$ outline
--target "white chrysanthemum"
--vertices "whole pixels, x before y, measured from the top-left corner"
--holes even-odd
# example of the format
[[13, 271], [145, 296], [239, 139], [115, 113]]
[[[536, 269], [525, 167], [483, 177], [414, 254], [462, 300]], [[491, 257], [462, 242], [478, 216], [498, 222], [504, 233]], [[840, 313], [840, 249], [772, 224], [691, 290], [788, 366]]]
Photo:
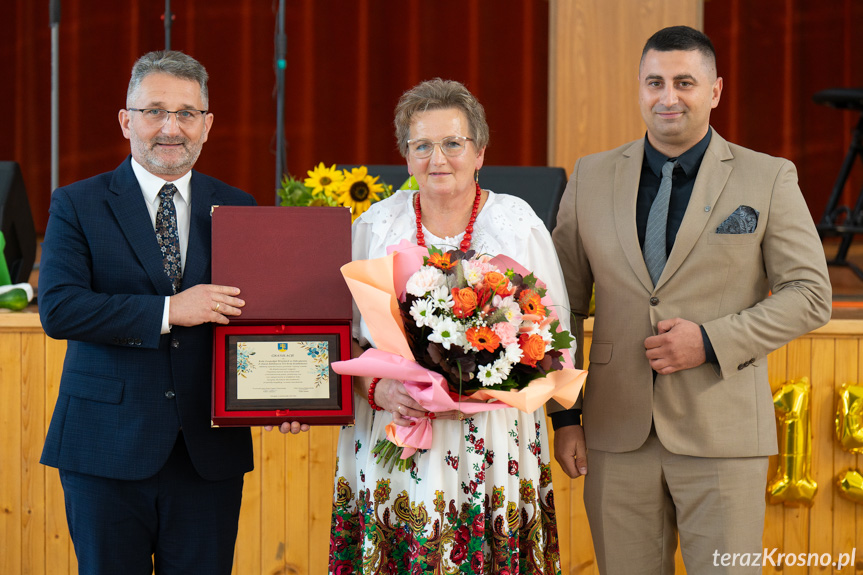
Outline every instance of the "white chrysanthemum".
[[512, 296], [501, 297], [500, 295], [495, 295], [492, 300], [492, 305], [505, 313], [506, 320], [511, 323], [520, 321], [522, 316], [519, 305]]
[[415, 300], [410, 309], [410, 313], [415, 322], [418, 327], [431, 326], [436, 323], [436, 319], [433, 314], [436, 308], [434, 304], [428, 298]]
[[429, 292], [445, 284], [445, 278], [444, 274], [440, 269], [430, 266], [423, 266], [409, 278], [406, 284], [406, 292], [417, 297], [421, 297], [425, 295]]
[[486, 387], [502, 383], [505, 377], [497, 367], [498, 361], [491, 364], [479, 366], [479, 370], [477, 376], [482, 385]]
[[495, 368], [498, 372], [502, 374], [503, 379], [506, 379], [509, 375], [512, 369], [513, 363], [509, 361], [509, 360], [504, 353], [494, 363]]
[[453, 306], [453, 300], [451, 291], [445, 285], [434, 288], [429, 295], [429, 297], [438, 309], [451, 309]]
[[517, 344], [516, 344], [505, 347], [505, 356], [507, 360], [513, 364], [517, 363], [521, 360], [523, 353], [521, 347]]
[[472, 287], [481, 282], [484, 276], [481, 269], [470, 260], [462, 260], [462, 265], [465, 278], [469, 285]]
[[429, 337], [429, 341], [440, 343], [444, 348], [448, 350], [454, 345], [465, 347], [467, 345], [467, 341], [463, 331], [463, 326], [449, 318], [441, 318], [437, 325], [432, 328], [433, 330]]

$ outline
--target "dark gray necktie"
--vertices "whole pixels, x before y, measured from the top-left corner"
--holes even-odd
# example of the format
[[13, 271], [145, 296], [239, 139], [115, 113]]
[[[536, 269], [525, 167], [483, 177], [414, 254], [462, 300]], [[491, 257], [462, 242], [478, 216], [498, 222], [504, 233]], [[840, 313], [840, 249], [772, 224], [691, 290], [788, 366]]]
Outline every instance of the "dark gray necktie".
[[659, 190], [650, 209], [647, 222], [643, 250], [645, 262], [654, 285], [658, 282], [666, 263], [667, 256], [666, 251], [666, 233], [668, 213], [672, 184], [672, 174], [677, 162], [670, 160], [662, 166], [662, 176]]
[[161, 250], [165, 272], [172, 283], [175, 295], [179, 290], [182, 277], [181, 261], [176, 213], [173, 198], [177, 188], [172, 184], [165, 184], [159, 192], [160, 202], [156, 218], [156, 235]]

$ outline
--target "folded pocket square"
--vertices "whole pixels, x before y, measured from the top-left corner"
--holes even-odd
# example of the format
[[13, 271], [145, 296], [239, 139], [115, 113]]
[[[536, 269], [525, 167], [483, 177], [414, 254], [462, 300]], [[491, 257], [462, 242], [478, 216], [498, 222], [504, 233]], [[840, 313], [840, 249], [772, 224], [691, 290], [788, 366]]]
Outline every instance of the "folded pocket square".
[[741, 205], [716, 229], [716, 233], [721, 234], [743, 234], [754, 233], [757, 227], [758, 218], [759, 212], [751, 207], [747, 206]]

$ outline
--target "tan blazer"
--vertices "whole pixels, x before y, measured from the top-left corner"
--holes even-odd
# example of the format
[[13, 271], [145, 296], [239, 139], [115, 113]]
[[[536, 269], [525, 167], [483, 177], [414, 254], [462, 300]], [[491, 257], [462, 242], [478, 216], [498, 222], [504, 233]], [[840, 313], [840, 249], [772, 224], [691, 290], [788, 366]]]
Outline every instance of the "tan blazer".
[[[588, 448], [614, 452], [634, 451], [646, 440], [653, 419], [660, 442], [672, 453], [709, 457], [743, 457], [774, 454], [777, 450], [775, 419], [765, 360], [768, 353], [827, 322], [831, 312], [831, 291], [824, 253], [810, 214], [798, 186], [794, 164], [731, 144], [714, 132], [701, 164], [688, 207], [662, 276], [654, 289], [645, 264], [636, 231], [636, 199], [644, 152], [643, 139], [603, 153], [582, 157], [576, 164], [563, 197], [553, 236], [563, 270], [581, 348], [581, 322], [587, 316], [592, 284], [596, 282], [596, 309], [588, 377], [583, 398], [583, 422]], [[678, 317], [704, 325], [720, 365], [707, 364], [654, 379], [645, 354], [644, 339], [655, 334], [657, 321]], [[760, 213], [754, 234], [720, 234], [715, 231], [739, 206], [750, 206]], [[550, 413], [562, 408], [549, 404]]]

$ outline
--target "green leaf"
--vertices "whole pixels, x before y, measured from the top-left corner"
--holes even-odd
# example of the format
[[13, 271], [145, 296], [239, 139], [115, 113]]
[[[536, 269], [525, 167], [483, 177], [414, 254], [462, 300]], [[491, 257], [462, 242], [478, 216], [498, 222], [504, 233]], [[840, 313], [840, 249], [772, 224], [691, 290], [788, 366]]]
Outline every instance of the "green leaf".
[[537, 279], [532, 272], [523, 278], [523, 284], [535, 292], [541, 297], [545, 297], [546, 293], [546, 288], [537, 287]]
[[412, 175], [400, 186], [399, 190], [419, 190], [418, 183], [413, 175]]
[[559, 320], [555, 319], [550, 325], [550, 330], [552, 334], [552, 347], [556, 350], [571, 349], [572, 342], [576, 339], [566, 330], [557, 331], [559, 327]]

